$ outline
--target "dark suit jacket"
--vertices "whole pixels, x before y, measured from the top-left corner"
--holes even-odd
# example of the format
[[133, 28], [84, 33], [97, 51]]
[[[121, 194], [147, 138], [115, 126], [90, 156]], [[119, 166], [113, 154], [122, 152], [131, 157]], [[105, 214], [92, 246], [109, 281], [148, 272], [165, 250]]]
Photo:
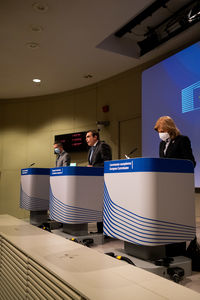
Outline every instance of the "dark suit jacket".
[[96, 145], [90, 162], [90, 159], [91, 147], [88, 154], [88, 160], [89, 164], [93, 166], [94, 167], [103, 167], [104, 165], [104, 161], [111, 160], [112, 160], [112, 154], [111, 147], [107, 144], [104, 142], [98, 141], [97, 145]]
[[160, 157], [169, 158], [182, 159], [191, 160], [193, 163], [195, 168], [196, 163], [192, 152], [191, 143], [188, 137], [187, 136], [179, 135], [173, 140], [171, 140], [169, 145], [168, 146], [166, 153], [164, 155], [165, 144], [167, 144], [163, 141], [162, 140], [160, 144], [159, 155]]

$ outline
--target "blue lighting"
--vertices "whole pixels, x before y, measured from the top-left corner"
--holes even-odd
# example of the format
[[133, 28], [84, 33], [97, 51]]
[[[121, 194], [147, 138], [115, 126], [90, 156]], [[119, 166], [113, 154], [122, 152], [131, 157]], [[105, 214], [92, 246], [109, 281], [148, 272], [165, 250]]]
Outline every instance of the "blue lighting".
[[199, 136], [200, 120], [200, 41], [164, 60], [143, 72], [142, 77], [142, 155], [145, 157], [159, 157], [159, 146], [160, 140], [158, 134], [154, 129], [155, 123], [160, 116], [168, 115], [172, 117], [180, 131], [184, 135], [188, 136], [190, 138], [194, 156], [197, 163], [195, 170], [195, 186], [200, 187], [200, 140]]

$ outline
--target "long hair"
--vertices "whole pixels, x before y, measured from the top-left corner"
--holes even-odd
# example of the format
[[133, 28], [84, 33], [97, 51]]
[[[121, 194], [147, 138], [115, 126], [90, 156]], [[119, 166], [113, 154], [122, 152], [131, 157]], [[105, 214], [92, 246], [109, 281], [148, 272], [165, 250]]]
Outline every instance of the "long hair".
[[180, 136], [180, 132], [172, 118], [168, 116], [161, 116], [157, 121], [154, 127], [154, 130], [158, 131], [163, 130], [161, 131], [168, 132], [169, 134], [171, 139], [175, 139], [179, 134]]

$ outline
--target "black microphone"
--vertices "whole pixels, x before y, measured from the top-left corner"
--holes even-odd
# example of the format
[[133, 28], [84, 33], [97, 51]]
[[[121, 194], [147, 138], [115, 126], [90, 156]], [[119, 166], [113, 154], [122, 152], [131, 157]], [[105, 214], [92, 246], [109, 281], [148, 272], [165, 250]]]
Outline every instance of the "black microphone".
[[128, 155], [130, 155], [137, 151], [138, 148], [137, 147], [133, 149]]
[[35, 166], [35, 163], [31, 163], [28, 167], [29, 168], [33, 166], [34, 164]]
[[129, 156], [135, 152], [135, 150], [136, 152], [138, 148], [137, 147], [135, 148], [127, 155], [125, 154], [126, 159], [130, 159], [130, 157]]

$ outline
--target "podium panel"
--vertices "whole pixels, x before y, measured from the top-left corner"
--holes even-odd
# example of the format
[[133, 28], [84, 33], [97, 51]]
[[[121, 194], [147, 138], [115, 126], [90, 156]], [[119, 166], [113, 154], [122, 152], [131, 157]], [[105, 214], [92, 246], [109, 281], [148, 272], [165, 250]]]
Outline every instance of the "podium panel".
[[21, 208], [32, 211], [44, 211], [49, 209], [49, 187], [50, 169], [46, 168], [28, 168], [26, 169], [22, 169], [21, 172], [21, 178], [20, 201], [20, 208]]
[[105, 162], [104, 167], [104, 233], [109, 236], [140, 245], [154, 246], [187, 241], [192, 240], [196, 232], [195, 224], [194, 179], [194, 170], [192, 162], [185, 160], [150, 158], [137, 158], [131, 159]]
[[54, 168], [50, 169], [50, 218], [54, 220], [62, 223], [71, 224], [78, 224], [94, 222], [101, 222], [103, 213], [103, 182], [104, 168], [80, 167], [70, 167], [66, 167]]

